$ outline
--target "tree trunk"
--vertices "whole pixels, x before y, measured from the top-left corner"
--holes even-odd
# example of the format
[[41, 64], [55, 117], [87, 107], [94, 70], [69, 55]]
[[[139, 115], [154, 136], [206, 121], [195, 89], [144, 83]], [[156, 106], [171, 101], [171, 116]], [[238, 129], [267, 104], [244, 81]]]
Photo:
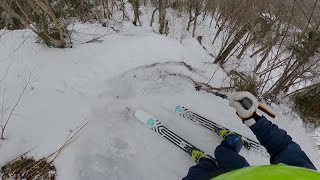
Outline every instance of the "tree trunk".
[[165, 20], [166, 16], [166, 1], [168, 0], [159, 0], [159, 25], [160, 25], [159, 29], [159, 33], [161, 34], [165, 34], [165, 30], [166, 18]]
[[217, 63], [221, 64], [219, 65], [221, 66], [225, 63], [226, 59], [230, 53], [236, 46], [240, 41], [243, 36], [248, 32], [248, 25], [245, 25], [235, 36], [233, 40], [217, 58], [214, 62], [215, 64]]
[[[123, 22], [125, 20], [127, 20], [127, 15], [125, 9], [125, 4], [124, 0], [120, 0], [120, 9], [122, 12], [122, 18]], [[112, 7], [112, 12], [113, 10], [113, 6], [111, 3]]]
[[187, 27], [187, 31], [191, 30], [190, 29], [191, 24], [193, 20], [192, 13], [192, 9], [193, 5], [192, 7], [192, 1], [190, 0], [188, 1], [189, 5], [188, 11], [189, 15], [189, 19]]
[[262, 65], [265, 61], [269, 55], [271, 51], [273, 46], [270, 46], [265, 50], [263, 58], [260, 60], [258, 64], [255, 68], [253, 72], [256, 73], [257, 73], [259, 69], [260, 69]]
[[107, 18], [106, 8], [105, 4], [105, 0], [100, 0], [102, 1], [101, 4], [102, 2], [103, 12], [103, 17], [106, 18]]
[[134, 15], [134, 19], [133, 24], [136, 26], [141, 26], [141, 23], [139, 17], [139, 9], [140, 5], [139, 0], [133, 0]]
[[[252, 39], [251, 35], [248, 35], [248, 36], [245, 41], [244, 45], [243, 45], [241, 50], [239, 54], [237, 55], [237, 59], [241, 59], [243, 55], [246, 51], [252, 44], [255, 40], [254, 36]], [[247, 42], [248, 37], [249, 39]]]
[[110, 20], [112, 18], [112, 14], [110, 9], [108, 0], [105, 0], [104, 3], [106, 7], [107, 11], [107, 16], [106, 17]]
[[197, 20], [200, 13], [200, 4], [199, 0], [195, 0], [195, 10], [194, 23], [192, 35], [192, 37], [195, 37], [195, 35], [197, 24]]
[[251, 58], [255, 56], [266, 49], [266, 47], [263, 47], [259, 49], [252, 54], [250, 55], [250, 59]]

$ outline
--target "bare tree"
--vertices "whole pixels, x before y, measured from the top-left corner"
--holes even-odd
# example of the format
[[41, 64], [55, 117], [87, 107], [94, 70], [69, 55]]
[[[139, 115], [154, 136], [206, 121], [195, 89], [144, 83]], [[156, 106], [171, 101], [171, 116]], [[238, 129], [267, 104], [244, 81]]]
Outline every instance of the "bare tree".
[[228, 45], [220, 54], [216, 59], [214, 62], [215, 63], [219, 63], [221, 67], [224, 64], [228, 56], [231, 52], [240, 42], [241, 38], [248, 32], [249, 28], [248, 24], [243, 27], [237, 32], [233, 38], [233, 39]]
[[[128, 20], [129, 19], [127, 14], [126, 11], [125, 4], [126, 4], [124, 0], [120, 0], [120, 9], [122, 13], [122, 20]], [[113, 5], [112, 7], [114, 7]]]
[[158, 0], [159, 10], [159, 25], [160, 25], [159, 29], [159, 33], [161, 34], [165, 34], [166, 28], [166, 10], [167, 0]]
[[189, 31], [190, 30], [191, 24], [194, 19], [192, 15], [193, 4], [192, 0], [188, 0], [188, 13], [189, 17], [188, 15], [189, 18], [187, 27], [187, 31]]
[[112, 17], [112, 14], [110, 9], [109, 2], [108, 0], [102, 0], [103, 9], [104, 13], [104, 17], [108, 19], [109, 21]]
[[133, 0], [132, 5], [133, 3], [134, 15], [134, 19], [133, 23], [135, 26], [139, 26], [137, 25], [141, 26], [140, 18], [140, 14], [139, 10], [140, 4], [139, 0]]
[[194, 25], [193, 23], [194, 27], [193, 25], [192, 37], [195, 37], [195, 34], [197, 25], [197, 21], [199, 14], [200, 16], [201, 1], [199, 0], [195, 0], [194, 3], [195, 10], [194, 19]]
[[100, 0], [94, 0], [95, 12], [95, 16], [97, 20], [101, 23], [103, 23], [104, 17], [104, 13], [102, 13], [106, 10], [105, 9], [101, 10], [101, 6], [104, 7], [103, 4], [104, 3]]
[[[0, 0], [0, 7], [5, 11], [13, 18], [18, 20], [26, 27], [30, 29], [37, 34], [40, 39], [47, 45], [56, 47], [63, 48], [67, 46], [67, 41], [65, 38], [68, 32], [66, 28], [66, 25], [59, 21], [55, 14], [53, 9], [50, 4], [48, 0], [29, 0], [26, 2], [15, 1], [11, 3], [9, 0]], [[42, 23], [44, 22], [44, 24], [38, 24], [33, 20], [34, 15], [43, 19]], [[15, 7], [17, 8], [13, 8], [13, 4]]]
[[[291, 46], [292, 54], [288, 60], [285, 64], [285, 68], [281, 76], [267, 92], [264, 96], [265, 98], [269, 98], [273, 95], [277, 95], [282, 91], [288, 91], [290, 86], [292, 86], [298, 82], [296, 81], [300, 79], [304, 80], [309, 80], [313, 78], [318, 76], [317, 72], [315, 76], [311, 74], [312, 67], [320, 63], [319, 53], [320, 41], [320, 31], [312, 32], [308, 32], [308, 33], [304, 35], [305, 37], [301, 39], [301, 41]], [[317, 59], [312, 59], [315, 57]]]

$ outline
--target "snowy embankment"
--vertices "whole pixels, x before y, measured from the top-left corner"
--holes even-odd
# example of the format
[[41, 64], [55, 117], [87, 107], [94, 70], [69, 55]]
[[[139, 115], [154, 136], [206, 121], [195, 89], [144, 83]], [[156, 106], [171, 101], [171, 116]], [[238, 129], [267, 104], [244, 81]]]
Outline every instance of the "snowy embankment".
[[[127, 22], [121, 32], [103, 37], [101, 43], [76, 44], [74, 48], [66, 49], [51, 49], [35, 43], [34, 35], [29, 31], [1, 31], [0, 48], [1, 75], [7, 74], [1, 90], [6, 89], [5, 98], [5, 106], [10, 107], [18, 97], [23, 78], [31, 73], [32, 77], [29, 92], [25, 94], [16, 111], [19, 116], [14, 116], [9, 123], [5, 134], [6, 140], [0, 142], [0, 166], [34, 147], [36, 147], [29, 155], [39, 158], [50, 154], [61, 146], [69, 132], [86, 119], [90, 124], [81, 132], [79, 138], [64, 150], [55, 162], [58, 173], [58, 179], [113, 179], [181, 179], [187, 172], [188, 168], [194, 164], [188, 155], [141, 124], [133, 115], [136, 109], [142, 109], [147, 111], [164, 122], [169, 128], [209, 154], [213, 154], [214, 149], [220, 142], [220, 138], [207, 130], [183, 119], [161, 107], [166, 104], [182, 104], [218, 123], [254, 139], [253, 134], [242, 124], [232, 108], [228, 107], [228, 102], [205, 92], [195, 92], [192, 81], [184, 76], [190, 77], [199, 82], [207, 82], [215, 71], [215, 75], [210, 84], [215, 87], [220, 87], [228, 83], [225, 73], [214, 65], [210, 64], [212, 57], [193, 39], [186, 39], [181, 45], [178, 40], [155, 34], [151, 29], [134, 26]], [[300, 119], [292, 114], [288, 108], [280, 106], [272, 106], [278, 117], [272, 121], [284, 129], [300, 144], [318, 168], [320, 168], [319, 154], [314, 141], [306, 132]], [[246, 157], [251, 165], [268, 164], [268, 159], [252, 152], [242, 150], [241, 154]], [[87, 25], [77, 27], [79, 31], [91, 33], [106, 31], [97, 25]], [[192, 71], [179, 62], [184, 62], [192, 66]], [[7, 67], [11, 67], [6, 74]]]

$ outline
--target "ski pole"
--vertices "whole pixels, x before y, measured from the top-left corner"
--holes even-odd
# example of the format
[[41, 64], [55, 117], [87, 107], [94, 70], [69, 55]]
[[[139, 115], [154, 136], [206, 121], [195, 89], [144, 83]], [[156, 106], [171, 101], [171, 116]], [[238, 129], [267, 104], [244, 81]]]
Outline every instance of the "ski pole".
[[[250, 109], [253, 103], [252, 102], [249, 98], [245, 97], [244, 99], [240, 100], [241, 105], [247, 110]], [[273, 118], [275, 118], [275, 114], [267, 108], [261, 103], [258, 104], [258, 109], [259, 109], [265, 113], [269, 116]], [[206, 91], [209, 92], [215, 95], [224, 99], [226, 99], [229, 97], [225, 94], [223, 94], [215, 91], [209, 90]], [[200, 85], [195, 87], [197, 91], [200, 91], [202, 87], [202, 85]]]

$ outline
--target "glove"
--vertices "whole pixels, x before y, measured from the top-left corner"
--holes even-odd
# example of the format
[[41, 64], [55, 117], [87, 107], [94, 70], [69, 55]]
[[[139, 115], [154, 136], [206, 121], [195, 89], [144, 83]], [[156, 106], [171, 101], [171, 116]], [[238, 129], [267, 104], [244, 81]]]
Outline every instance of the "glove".
[[[228, 97], [229, 103], [230, 106], [236, 109], [237, 114], [243, 121], [247, 126], [251, 126], [257, 122], [254, 120], [258, 118], [253, 118], [259, 116], [256, 114], [257, 108], [258, 110], [259, 104], [257, 98], [252, 94], [250, 92], [244, 91], [242, 92], [237, 92], [232, 94]], [[249, 106], [245, 108], [242, 102], [245, 99], [250, 102], [251, 100], [251, 106]]]

